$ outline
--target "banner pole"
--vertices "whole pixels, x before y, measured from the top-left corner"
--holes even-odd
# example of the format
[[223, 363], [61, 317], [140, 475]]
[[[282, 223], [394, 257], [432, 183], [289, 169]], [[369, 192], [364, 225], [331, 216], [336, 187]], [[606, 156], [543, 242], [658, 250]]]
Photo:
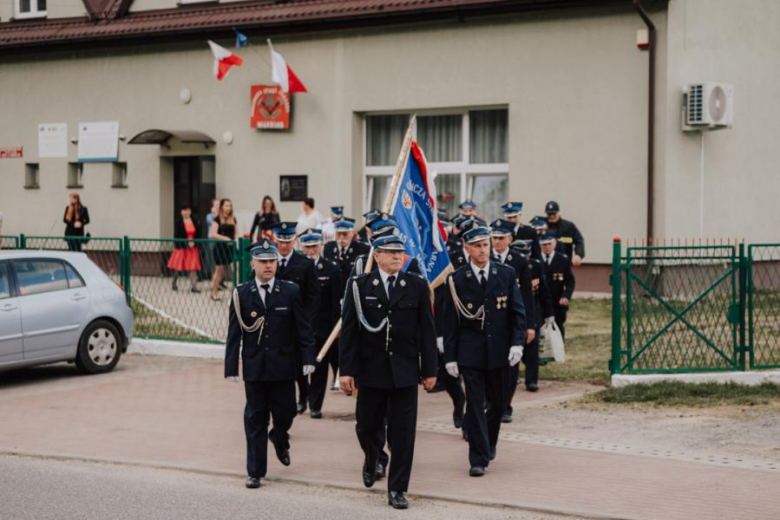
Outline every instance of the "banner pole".
[[[407, 161], [416, 126], [416, 114], [413, 114], [402, 145], [397, 162], [395, 171], [383, 208], [383, 213], [389, 213], [397, 195], [402, 174]], [[316, 359], [319, 364], [322, 361], [339, 335], [341, 328], [341, 319], [339, 319], [331, 333], [319, 352]], [[373, 248], [372, 246], [364, 270], [365, 273], [371, 272], [373, 265]]]

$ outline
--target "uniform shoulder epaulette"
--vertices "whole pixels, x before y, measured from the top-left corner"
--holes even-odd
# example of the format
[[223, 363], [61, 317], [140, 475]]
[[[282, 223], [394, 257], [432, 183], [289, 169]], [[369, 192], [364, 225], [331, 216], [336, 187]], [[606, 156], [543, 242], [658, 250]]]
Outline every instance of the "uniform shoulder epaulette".
[[496, 262], [494, 263], [493, 263], [492, 267], [498, 267], [499, 270], [512, 270], [513, 272], [514, 268], [512, 266], [505, 264], [497, 262]]
[[370, 273], [362, 273], [352, 276], [353, 281], [354, 280], [359, 280], [368, 277]]
[[294, 282], [286, 280], [284, 280], [276, 278], [274, 283], [278, 283], [281, 285], [298, 289], [298, 285]]

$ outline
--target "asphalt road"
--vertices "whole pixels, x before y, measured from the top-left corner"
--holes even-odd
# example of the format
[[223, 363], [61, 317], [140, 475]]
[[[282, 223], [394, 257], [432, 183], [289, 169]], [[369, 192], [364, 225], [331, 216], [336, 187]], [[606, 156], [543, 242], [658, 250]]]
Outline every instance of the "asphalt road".
[[341, 520], [350, 519], [423, 519], [430, 520], [479, 519], [554, 520], [562, 517], [504, 508], [495, 508], [423, 499], [412, 499], [410, 509], [398, 512], [388, 506], [385, 495], [368, 491], [360, 492], [282, 482], [264, 481], [261, 489], [247, 490], [240, 479], [142, 467], [9, 456], [0, 456], [0, 520], [89, 520], [204, 519], [253, 520], [278, 518], [291, 519]]

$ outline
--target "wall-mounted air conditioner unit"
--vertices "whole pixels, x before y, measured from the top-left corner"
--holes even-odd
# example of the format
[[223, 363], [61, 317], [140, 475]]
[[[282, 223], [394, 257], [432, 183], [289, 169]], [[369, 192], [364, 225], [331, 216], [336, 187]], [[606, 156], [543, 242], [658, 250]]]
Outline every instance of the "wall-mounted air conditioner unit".
[[684, 102], [683, 111], [683, 131], [696, 131], [732, 127], [733, 119], [734, 89], [732, 85], [721, 83], [705, 82], [689, 84], [685, 89], [683, 98]]

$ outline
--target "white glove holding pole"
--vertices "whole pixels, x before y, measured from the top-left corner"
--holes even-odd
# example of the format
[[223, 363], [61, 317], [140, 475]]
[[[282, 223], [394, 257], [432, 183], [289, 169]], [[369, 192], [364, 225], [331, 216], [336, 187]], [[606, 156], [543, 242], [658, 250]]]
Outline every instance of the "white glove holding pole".
[[236, 376], [229, 376], [224, 379], [226, 379], [234, 383], [238, 383], [238, 377]]
[[508, 358], [511, 366], [513, 367], [518, 364], [521, 360], [523, 353], [523, 347], [519, 346], [512, 346], [510, 349], [509, 356]]
[[457, 362], [450, 362], [445, 364], [445, 367], [449, 375], [454, 378], [458, 378], [459, 376], [459, 371], [458, 367]]
[[443, 337], [437, 337], [437, 347], [439, 351], [439, 352], [443, 354], [444, 350], [444, 348]]
[[308, 376], [313, 373], [314, 373], [315, 369], [315, 365], [304, 365], [303, 368], [303, 375], [304, 377]]

